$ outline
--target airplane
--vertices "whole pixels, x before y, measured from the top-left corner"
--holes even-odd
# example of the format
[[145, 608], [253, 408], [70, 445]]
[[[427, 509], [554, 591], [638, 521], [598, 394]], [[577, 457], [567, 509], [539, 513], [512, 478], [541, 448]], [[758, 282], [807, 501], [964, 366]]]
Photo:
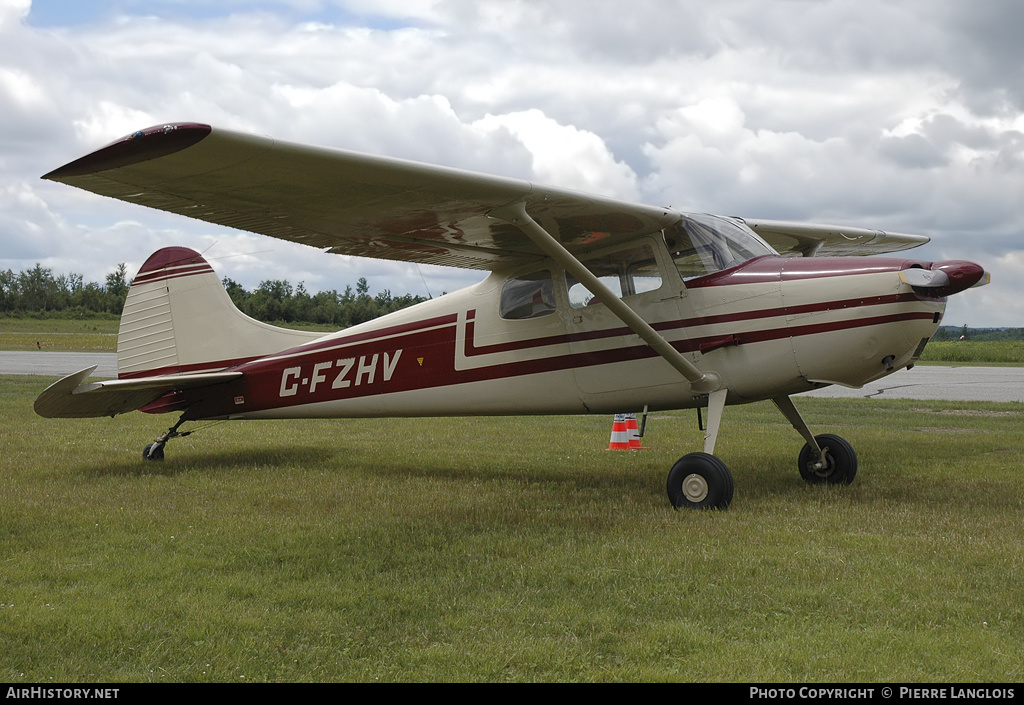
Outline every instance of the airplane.
[[508, 178], [341, 150], [301, 145], [185, 121], [139, 130], [41, 177], [121, 200], [302, 244], [330, 253], [468, 268], [488, 272], [476, 285], [331, 334], [283, 329], [250, 319], [235, 308], [210, 263], [196, 251], [181, 247], [162, 248], [145, 261], [131, 285], [119, 325], [116, 380], [87, 381], [94, 368], [83, 369], [52, 384], [35, 400], [35, 412], [47, 418], [111, 416], [132, 411], [180, 414], [176, 423], [143, 450], [144, 459], [157, 461], [184, 423], [204, 420], [570, 414], [614, 414], [626, 410], [706, 409], [703, 450], [684, 455], [670, 468], [665, 488], [674, 508], [727, 509], [734, 495], [733, 473], [714, 452], [726, 406], [770, 399], [806, 442], [797, 458], [799, 474], [810, 484], [849, 485], [857, 474], [857, 453], [837, 434], [813, 434], [791, 397], [832, 384], [857, 387], [914, 364], [941, 322], [947, 297], [990, 281], [983, 267], [968, 261], [925, 261], [890, 255], [928, 242], [928, 237], [869, 229], [709, 215], [614, 200]]

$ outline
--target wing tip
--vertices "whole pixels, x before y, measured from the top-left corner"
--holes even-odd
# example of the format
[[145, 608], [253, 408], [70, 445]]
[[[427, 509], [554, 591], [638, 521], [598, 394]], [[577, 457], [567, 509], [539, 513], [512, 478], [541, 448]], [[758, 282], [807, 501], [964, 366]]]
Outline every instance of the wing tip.
[[87, 155], [45, 174], [41, 178], [54, 181], [64, 181], [73, 177], [82, 176], [138, 163], [177, 152], [185, 149], [199, 142], [212, 132], [212, 126], [202, 123], [180, 122], [154, 126], [137, 131], [111, 143]]

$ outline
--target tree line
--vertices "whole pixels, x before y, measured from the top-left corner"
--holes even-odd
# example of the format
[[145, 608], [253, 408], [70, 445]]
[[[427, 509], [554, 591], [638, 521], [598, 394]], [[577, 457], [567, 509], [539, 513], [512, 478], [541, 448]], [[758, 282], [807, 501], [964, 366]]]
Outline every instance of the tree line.
[[76, 315], [120, 314], [130, 285], [126, 272], [125, 264], [120, 264], [115, 271], [107, 275], [104, 284], [85, 282], [82, 274], [57, 275], [37, 263], [33, 269], [15, 273], [11, 270], [0, 271], [0, 313], [7, 315], [33, 315], [64, 312]]
[[[223, 283], [234, 304], [247, 315], [265, 322], [325, 324], [342, 328], [364, 322], [420, 302], [426, 298], [409, 294], [395, 296], [387, 289], [373, 297], [369, 293], [369, 284], [365, 278], [359, 279], [354, 290], [348, 285], [342, 293], [334, 290], [309, 293], [302, 282], [295, 286], [284, 280], [269, 280], [250, 291], [231, 279], [224, 278]], [[0, 271], [0, 315], [58, 315], [75, 317], [121, 313], [131, 283], [126, 274], [126, 267], [123, 263], [105, 277], [105, 283], [86, 282], [81, 274], [58, 275], [36, 263], [34, 268], [17, 273], [10, 270]]]
[[426, 300], [426, 298], [409, 294], [394, 296], [386, 289], [375, 296], [370, 296], [368, 281], [364, 278], [359, 278], [355, 291], [348, 285], [341, 294], [336, 289], [310, 294], [302, 282], [294, 287], [285, 280], [267, 280], [250, 292], [229, 278], [224, 278], [223, 283], [234, 304], [244, 313], [255, 319], [268, 322], [325, 324], [343, 328], [362, 323]]

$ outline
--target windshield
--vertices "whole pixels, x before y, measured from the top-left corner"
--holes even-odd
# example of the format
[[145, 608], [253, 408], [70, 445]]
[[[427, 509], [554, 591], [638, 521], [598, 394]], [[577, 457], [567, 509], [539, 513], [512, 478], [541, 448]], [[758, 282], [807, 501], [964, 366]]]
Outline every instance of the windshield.
[[684, 280], [706, 275], [738, 265], [753, 258], [776, 253], [748, 227], [734, 220], [705, 214], [687, 214], [680, 222], [665, 230], [666, 243], [678, 270]]

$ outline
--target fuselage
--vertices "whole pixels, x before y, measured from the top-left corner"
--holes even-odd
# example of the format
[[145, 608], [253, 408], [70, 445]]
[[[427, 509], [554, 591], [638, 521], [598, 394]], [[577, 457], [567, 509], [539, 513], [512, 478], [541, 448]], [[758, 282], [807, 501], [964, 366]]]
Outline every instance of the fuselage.
[[[573, 281], [549, 261], [523, 271], [494, 272], [478, 285], [278, 353], [237, 365], [244, 376], [216, 394], [205, 393], [188, 399], [188, 418], [271, 418], [613, 413], [626, 410], [687, 408], [706, 405], [706, 397], [692, 392], [686, 380], [601, 304], [576, 297]], [[783, 258], [769, 253], [703, 276], [685, 278], [659, 234], [645, 242], [654, 258], [635, 265], [631, 288], [623, 289], [621, 298], [701, 370], [717, 373], [728, 392], [728, 403], [743, 403], [798, 393], [829, 384], [859, 386], [914, 363], [940, 323], [946, 298], [908, 284], [900, 273], [912, 269], [932, 270], [933, 263], [893, 257]], [[945, 263], [953, 270], [970, 263]]]

